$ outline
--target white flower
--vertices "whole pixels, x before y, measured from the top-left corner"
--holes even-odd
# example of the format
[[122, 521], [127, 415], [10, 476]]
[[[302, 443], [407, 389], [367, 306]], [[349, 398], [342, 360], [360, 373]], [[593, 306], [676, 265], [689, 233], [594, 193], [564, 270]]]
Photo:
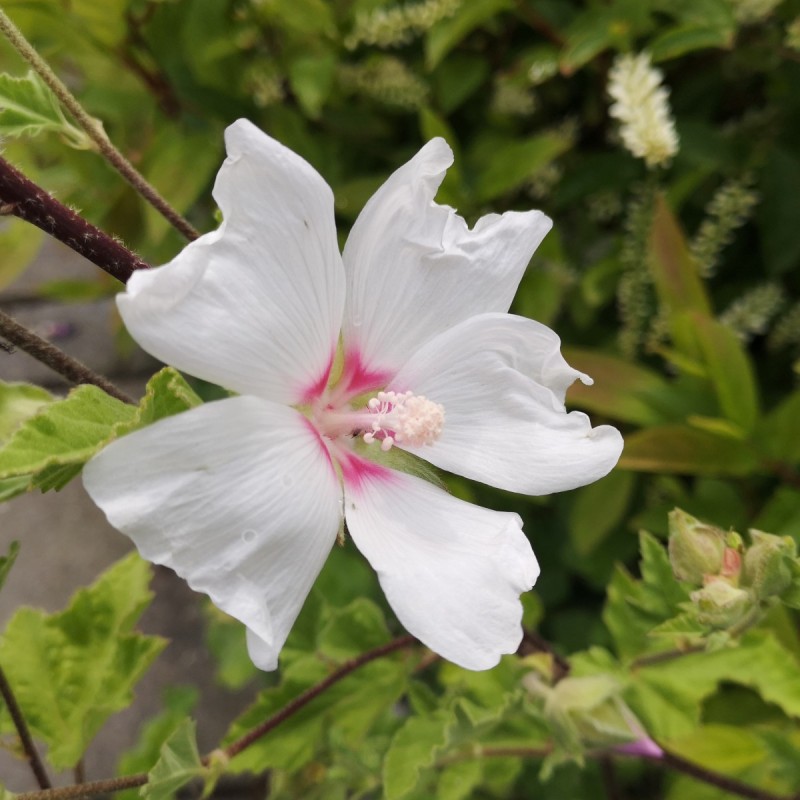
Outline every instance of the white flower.
[[542, 495], [598, 480], [615, 465], [622, 447], [620, 434], [608, 425], [592, 429], [585, 414], [564, 412], [564, 390], [580, 375], [562, 360], [557, 336], [541, 324], [505, 313], [532, 253], [552, 224], [540, 211], [485, 216], [471, 230], [455, 212], [432, 201], [453, 155], [443, 139], [435, 139], [389, 178], [362, 211], [340, 256], [330, 188], [308, 163], [242, 119], [226, 130], [227, 155], [213, 193], [225, 217], [220, 229], [193, 242], [163, 268], [135, 273], [117, 303], [134, 338], [155, 357], [240, 394], [160, 421], [111, 444], [86, 466], [83, 482], [113, 525], [131, 537], [145, 558], [170, 567], [247, 627], [250, 656], [262, 669], [271, 669], [309, 590], [336, 539], [343, 514], [352, 540], [374, 567], [391, 606], [407, 629], [439, 654], [467, 668], [486, 669], [517, 648], [521, 636], [519, 594], [532, 586], [540, 570], [517, 516], [464, 503], [426, 481], [381, 463], [392, 444], [443, 468], [512, 491]]
[[678, 138], [671, 115], [667, 90], [661, 85], [662, 73], [652, 66], [647, 52], [635, 56], [627, 54], [617, 56], [609, 73], [608, 93], [615, 102], [609, 110], [610, 115], [621, 122], [620, 134], [625, 146], [634, 156], [644, 159], [649, 168], [668, 162], [678, 152]]

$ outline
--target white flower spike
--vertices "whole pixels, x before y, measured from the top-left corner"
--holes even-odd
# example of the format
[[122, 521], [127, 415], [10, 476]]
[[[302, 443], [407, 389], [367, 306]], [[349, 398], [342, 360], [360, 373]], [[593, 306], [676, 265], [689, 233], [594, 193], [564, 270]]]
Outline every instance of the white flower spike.
[[172, 262], [157, 270], [136, 273], [118, 299], [119, 310], [132, 336], [155, 357], [239, 394], [160, 421], [111, 444], [84, 468], [85, 488], [115, 527], [132, 537], [144, 558], [170, 567], [247, 627], [249, 652], [259, 668], [274, 669], [284, 641], [337, 536], [343, 513], [355, 544], [375, 568], [389, 602], [406, 628], [434, 651], [468, 669], [486, 669], [517, 648], [521, 638], [519, 595], [533, 586], [540, 570], [518, 515], [487, 510], [458, 500], [423, 480], [386, 466], [380, 455], [394, 446], [422, 457], [438, 466], [510, 491], [543, 494], [587, 484], [605, 475], [618, 460], [623, 440], [612, 426], [592, 428], [586, 415], [564, 410], [564, 392], [575, 379], [590, 381], [563, 361], [558, 336], [541, 324], [506, 313], [526, 265], [552, 223], [538, 211], [485, 216], [471, 230], [453, 210], [432, 202], [453, 155], [443, 139], [434, 139], [386, 181], [363, 210], [340, 257], [330, 188], [308, 163], [242, 119], [226, 130], [227, 155], [213, 191], [225, 219], [220, 228], [188, 245]]
[[668, 91], [662, 84], [662, 72], [651, 65], [650, 55], [645, 52], [635, 55], [618, 53], [609, 72], [608, 93], [614, 101], [609, 110], [610, 115], [620, 121], [620, 134], [624, 145], [635, 157], [644, 159], [649, 168], [667, 164], [678, 151], [679, 142], [669, 104]]

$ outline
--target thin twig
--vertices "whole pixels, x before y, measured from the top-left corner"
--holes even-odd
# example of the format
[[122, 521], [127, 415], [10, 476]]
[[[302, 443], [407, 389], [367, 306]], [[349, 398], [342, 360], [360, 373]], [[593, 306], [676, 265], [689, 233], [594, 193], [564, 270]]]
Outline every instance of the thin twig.
[[643, 755], [639, 756], [664, 765], [704, 783], [711, 785], [747, 800], [789, 800], [791, 799], [763, 790], [729, 777], [707, 769], [682, 757], [668, 751], [664, 750], [659, 757]]
[[199, 237], [199, 232], [168, 203], [160, 194], [113, 145], [99, 122], [88, 114], [77, 99], [33, 47], [0, 7], [0, 29], [19, 53], [33, 68], [89, 137], [96, 145], [99, 151], [130, 185], [185, 237], [191, 241]]
[[665, 663], [689, 655], [700, 653], [706, 650], [707, 646], [704, 642], [703, 644], [693, 644], [681, 649], [672, 649], [651, 654], [642, 655], [633, 660], [630, 664], [630, 669], [635, 670], [640, 668]]
[[63, 787], [52, 788], [34, 792], [20, 793], [14, 796], [14, 800], [71, 800], [82, 797], [108, 794], [127, 789], [135, 788], [145, 785], [148, 781], [148, 776], [145, 772], [135, 775], [96, 781]]
[[0, 157], [0, 215], [13, 215], [34, 225], [65, 244], [125, 284], [135, 270], [149, 268], [149, 265], [119, 242], [84, 219], [29, 179], [4, 159]]
[[416, 644], [417, 640], [409, 634], [395, 639], [386, 644], [366, 652], [351, 660], [346, 662], [322, 681], [304, 692], [264, 722], [227, 747], [222, 750], [228, 758], [232, 758], [279, 725], [324, 692], [333, 685], [367, 663], [396, 651]]
[[54, 345], [19, 323], [15, 319], [4, 312], [0, 310], [0, 336], [53, 370], [73, 384], [92, 384], [100, 388], [108, 394], [125, 403], [135, 404], [134, 400], [105, 378], [92, 370], [80, 361], [71, 357]]
[[616, 774], [615, 765], [613, 759], [608, 756], [603, 756], [599, 758], [599, 766], [606, 800], [622, 800], [622, 796]]
[[37, 783], [42, 790], [50, 790], [52, 785], [31, 736], [26, 722], [3, 670], [0, 667], [0, 693], [6, 705]]
[[[304, 692], [258, 726], [227, 747], [208, 754], [200, 760], [206, 765], [221, 752], [229, 759], [244, 750], [289, 718], [336, 683], [367, 663], [417, 643], [414, 637], [406, 635], [368, 651], [346, 662], [326, 678]], [[148, 775], [144, 773], [114, 779], [97, 781], [66, 787], [19, 794], [15, 796], [15, 800], [71, 800], [82, 797], [104, 794], [145, 785], [148, 781]]]
[[[746, 800], [795, 800], [795, 798], [780, 796], [707, 769], [674, 754], [662, 750], [659, 755], [643, 753], [624, 753], [606, 749], [585, 752], [586, 757], [607, 760], [612, 757], [641, 758], [673, 769], [704, 783], [717, 787]], [[520, 758], [541, 759], [552, 753], [552, 748], [502, 747], [485, 747], [477, 745], [458, 753], [438, 759], [435, 766], [445, 766], [466, 760], [481, 758], [516, 757]]]

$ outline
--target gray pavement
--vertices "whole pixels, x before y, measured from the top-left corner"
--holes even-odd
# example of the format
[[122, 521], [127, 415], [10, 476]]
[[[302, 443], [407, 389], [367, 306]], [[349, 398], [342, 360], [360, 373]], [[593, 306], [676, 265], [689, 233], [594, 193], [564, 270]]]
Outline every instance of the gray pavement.
[[[21, 543], [21, 553], [0, 595], [0, 630], [19, 605], [30, 605], [54, 612], [63, 608], [75, 590], [92, 582], [100, 572], [131, 549], [130, 540], [111, 528], [83, 490], [80, 480], [75, 480], [61, 492], [27, 494], [0, 506], [0, 552], [5, 553], [13, 539]], [[85, 765], [89, 780], [113, 776], [118, 756], [136, 740], [141, 724], [160, 709], [160, 700], [165, 686], [192, 684], [201, 690], [197, 714], [200, 752], [216, 747], [229, 722], [245, 707], [255, 692], [255, 687], [233, 694], [214, 685], [212, 662], [204, 643], [200, 598], [168, 569], [156, 568], [153, 586], [157, 597], [141, 621], [141, 630], [167, 637], [171, 643], [139, 685], [133, 707], [111, 719], [88, 750]], [[116, 381], [126, 392], [139, 397], [145, 380], [159, 366], [140, 350], [122, 358], [115, 343], [115, 313], [112, 299], [71, 305], [39, 301], [35, 289], [44, 282], [56, 279], [92, 279], [99, 270], [61, 245], [48, 242], [38, 260], [17, 282], [0, 292], [0, 307], [25, 324], [34, 327], [40, 335], [52, 337], [59, 347]], [[7, 381], [28, 380], [62, 393], [68, 387], [54, 374], [22, 352], [10, 354], [0, 351], [0, 379]], [[27, 766], [0, 749], [0, 783], [16, 793], [36, 788]], [[71, 776], [61, 775], [57, 783], [68, 783]]]

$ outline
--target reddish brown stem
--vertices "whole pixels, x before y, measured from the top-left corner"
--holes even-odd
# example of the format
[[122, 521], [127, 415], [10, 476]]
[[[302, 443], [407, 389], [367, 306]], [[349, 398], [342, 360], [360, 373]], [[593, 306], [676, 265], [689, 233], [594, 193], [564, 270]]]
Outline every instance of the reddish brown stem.
[[135, 404], [134, 400], [101, 375], [96, 373], [80, 361], [69, 356], [61, 350], [19, 323], [12, 317], [0, 311], [0, 337], [24, 351], [62, 376], [68, 381], [75, 384], [92, 384], [100, 388], [108, 394], [126, 403]]
[[127, 281], [136, 269], [147, 269], [149, 265], [119, 242], [84, 219], [74, 211], [58, 201], [46, 191], [31, 181], [5, 159], [0, 158], [0, 215], [13, 215], [34, 225], [65, 244], [123, 283]]
[[366, 652], [357, 657], [346, 662], [334, 672], [322, 681], [304, 692], [267, 720], [224, 749], [223, 751], [230, 759], [264, 736], [301, 709], [333, 685], [360, 667], [374, 660], [396, 651], [416, 644], [416, 639], [409, 635], [398, 638], [382, 646]]
[[38, 785], [43, 790], [49, 790], [52, 785], [50, 781], [32, 738], [25, 719], [3, 671], [0, 667], [0, 694], [7, 707], [26, 756]]

